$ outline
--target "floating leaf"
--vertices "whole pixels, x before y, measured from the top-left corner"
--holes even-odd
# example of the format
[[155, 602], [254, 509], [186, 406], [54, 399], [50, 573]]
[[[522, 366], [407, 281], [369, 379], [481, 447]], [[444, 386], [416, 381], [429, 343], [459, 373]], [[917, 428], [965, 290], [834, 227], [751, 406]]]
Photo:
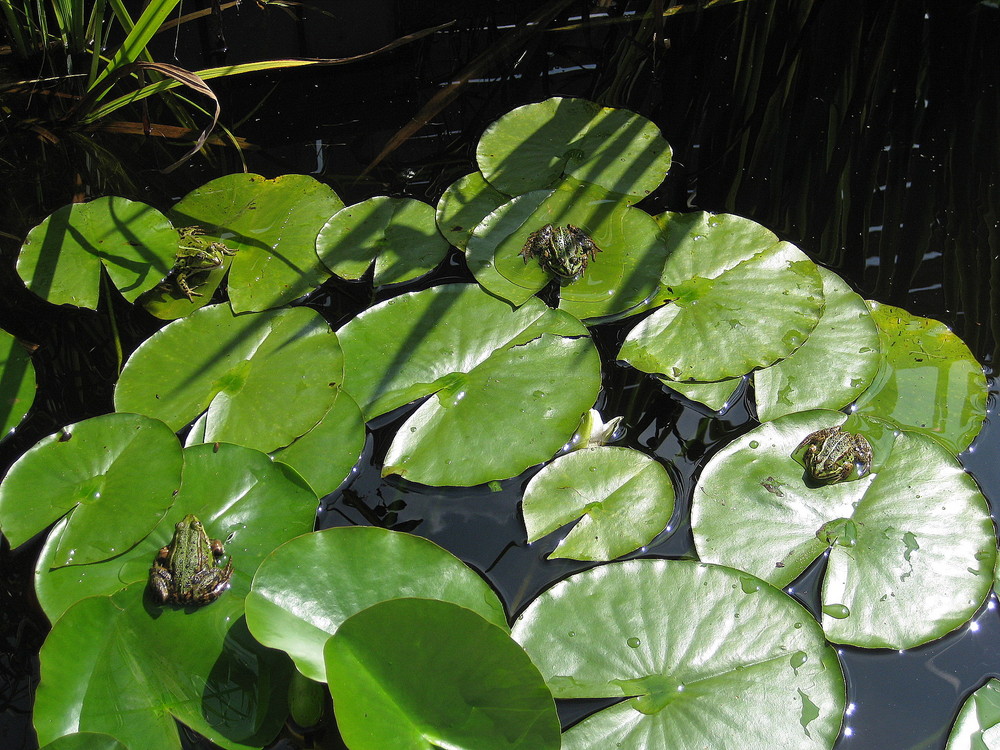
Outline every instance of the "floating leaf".
[[38, 442], [15, 462], [0, 485], [0, 529], [15, 548], [63, 516], [68, 518], [54, 542], [51, 565], [80, 565], [116, 557], [150, 532], [170, 506], [181, 481], [181, 447], [171, 429], [159, 421], [135, 414], [108, 414], [72, 424]]
[[903, 427], [934, 437], [956, 454], [969, 446], [982, 427], [985, 420], [988, 390], [984, 371], [964, 342], [940, 322], [911, 314], [900, 308], [869, 301], [872, 317], [879, 329], [882, 345], [883, 361], [874, 383], [858, 398], [857, 412], [893, 421]]
[[815, 408], [839, 409], [853, 402], [873, 380], [878, 369], [880, 358], [878, 332], [863, 299], [852, 291], [834, 272], [819, 267], [826, 303], [819, 323], [802, 346], [785, 359], [754, 374], [754, 390], [758, 416], [763, 422], [789, 413]]
[[804, 437], [813, 431], [844, 422], [842, 413], [819, 410], [783, 416], [739, 437], [713, 456], [703, 471], [693, 497], [692, 528], [700, 559], [730, 565], [782, 586], [794, 580], [815, 558], [830, 550], [823, 588], [823, 626], [830, 640], [866, 647], [909, 648], [942, 636], [968, 620], [988, 595], [996, 552], [995, 535], [987, 504], [975, 482], [941, 444], [920, 434], [905, 432], [895, 437], [865, 433], [875, 448], [874, 472], [856, 481], [819, 485], [805, 481], [803, 468], [791, 456]]
[[129, 750], [126, 746], [110, 735], [87, 732], [80, 732], [62, 736], [45, 745], [39, 750]]
[[968, 697], [959, 712], [948, 739], [946, 750], [997, 750], [1000, 746], [1000, 680], [993, 678]]
[[16, 338], [4, 331], [0, 330], [0, 401], [0, 437], [14, 429], [20, 422], [31, 406], [35, 397], [36, 385], [35, 372], [29, 352]]
[[[41, 606], [51, 621], [58, 619], [72, 604], [88, 596], [111, 595], [129, 584], [148, 580], [150, 568], [159, 549], [172, 541], [175, 523], [189, 513], [196, 515], [203, 523], [208, 534], [223, 541], [228, 555], [234, 562], [232, 588], [223, 595], [227, 598], [245, 596], [256, 567], [268, 552], [291, 537], [311, 530], [317, 496], [302, 484], [301, 478], [258, 451], [230, 444], [192, 446], [184, 450], [183, 484], [170, 510], [151, 533], [119, 556], [98, 563], [59, 568], [55, 564], [60, 525], [48, 538], [36, 565], [35, 587]], [[122, 517], [134, 505], [129, 497], [119, 498], [118, 513]], [[275, 508], [280, 508], [280, 518], [275, 518]]]
[[176, 432], [208, 409], [204, 440], [234, 442], [267, 452], [286, 445], [315, 426], [336, 400], [344, 361], [335, 336], [321, 315], [302, 307], [279, 311], [235, 316], [225, 304], [200, 309], [186, 318], [170, 323], [139, 346], [127, 362], [115, 390], [116, 410], [137, 412], [163, 420]]
[[359, 279], [374, 262], [374, 285], [381, 285], [409, 281], [430, 272], [440, 263], [448, 249], [448, 243], [437, 230], [433, 207], [414, 199], [377, 196], [357, 204], [341, 209], [322, 226], [316, 239], [316, 251], [323, 264], [332, 272], [345, 279]]
[[631, 196], [630, 203], [646, 196], [662, 182], [671, 162], [671, 149], [654, 124], [646, 118], [624, 109], [607, 108], [583, 99], [553, 97], [544, 101], [519, 107], [509, 112], [490, 125], [481, 138], [477, 147], [477, 160], [483, 176], [499, 191], [514, 196], [534, 190], [552, 187], [565, 176], [604, 187], [608, 190]]
[[581, 519], [548, 557], [584, 560], [610, 560], [632, 551], [648, 543], [667, 525], [674, 508], [674, 491], [669, 475], [657, 461], [637, 451], [622, 447], [592, 447], [569, 453], [554, 460], [533, 477], [525, 489], [523, 510], [529, 544], [568, 523]]
[[104, 197], [85, 203], [70, 204], [57, 210], [29, 232], [18, 256], [17, 271], [32, 292], [54, 304], [70, 304], [95, 310], [99, 300], [101, 267], [106, 269], [112, 281], [127, 300], [133, 301], [144, 291], [156, 286], [171, 268], [178, 248], [178, 235], [168, 219], [150, 205], [117, 197]]
[[803, 343], [816, 325], [823, 308], [822, 284], [815, 264], [790, 243], [780, 243], [736, 265], [715, 278], [695, 277], [674, 287], [675, 301], [655, 311], [631, 329], [618, 356], [640, 371], [659, 374], [676, 381], [712, 381], [735, 377], [769, 365], [788, 355]]
[[259, 175], [238, 173], [215, 179], [186, 195], [169, 213], [177, 225], [201, 225], [208, 237], [219, 240], [237, 251], [230, 266], [228, 288], [230, 301], [234, 312], [259, 311], [281, 306], [311, 291], [327, 278], [326, 270], [315, 255], [315, 237], [329, 218], [345, 205], [331, 188], [306, 175], [285, 175], [269, 180]]
[[702, 404], [714, 411], [722, 411], [730, 405], [732, 398], [744, 380], [743, 376], [731, 378], [713, 382], [678, 382], [660, 376], [656, 376], [660, 382], [689, 399]]
[[326, 680], [322, 649], [327, 640], [350, 616], [381, 601], [406, 596], [449, 601], [478, 613], [496, 626], [507, 627], [503, 607], [486, 582], [451, 554], [423, 538], [374, 527], [341, 527], [301, 536], [276, 549], [261, 566], [247, 600], [247, 621], [252, 633], [262, 644], [287, 651], [303, 674], [318, 681]]
[[531, 603], [514, 624], [513, 634], [538, 667], [556, 698], [628, 698], [587, 718], [563, 734], [563, 747], [575, 750], [622, 747], [664, 750], [741, 747], [831, 748], [837, 736], [845, 701], [844, 680], [836, 657], [812, 616], [793, 599], [752, 576], [727, 568], [691, 562], [643, 559], [605, 565], [580, 573], [555, 585]]
[[436, 207], [436, 220], [439, 231], [450, 243], [464, 251], [474, 228], [491, 212], [510, 199], [510, 196], [500, 192], [487, 183], [480, 173], [476, 172], [462, 177], [445, 189]]

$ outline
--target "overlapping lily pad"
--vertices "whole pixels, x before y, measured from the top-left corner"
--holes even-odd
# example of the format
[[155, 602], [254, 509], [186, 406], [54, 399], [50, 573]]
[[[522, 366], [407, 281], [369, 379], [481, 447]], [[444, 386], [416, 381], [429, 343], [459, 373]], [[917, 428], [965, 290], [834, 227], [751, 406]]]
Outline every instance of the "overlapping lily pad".
[[879, 330], [884, 358], [875, 382], [858, 398], [857, 412], [891, 420], [904, 427], [934, 437], [956, 454], [969, 446], [982, 427], [986, 416], [987, 382], [982, 368], [963, 341], [940, 322], [911, 314], [897, 307], [869, 302], [872, 316]]
[[591, 569], [558, 583], [529, 605], [513, 626], [513, 633], [538, 667], [556, 698], [626, 697], [623, 701], [590, 716], [563, 734], [563, 748], [595, 750], [617, 747], [670, 750], [734, 747], [832, 748], [840, 727], [845, 700], [844, 680], [836, 657], [812, 616], [791, 598], [757, 578], [728, 568], [691, 562], [642, 559], [611, 564]]
[[537, 668], [505, 629], [454, 603], [423, 599], [403, 598], [380, 602], [346, 619], [324, 648], [326, 671], [341, 734], [351, 750], [383, 750], [387, 748], [475, 748], [479, 750], [559, 750], [560, 730], [554, 703]]
[[66, 521], [52, 537], [51, 566], [76, 566], [116, 557], [148, 534], [164, 515], [181, 483], [181, 447], [172, 431], [160, 421], [135, 414], [108, 414], [70, 425], [40, 441], [17, 460], [0, 485], [0, 529], [14, 548], [62, 517]]
[[674, 491], [669, 475], [657, 461], [637, 451], [622, 447], [591, 447], [569, 453], [554, 460], [533, 477], [525, 489], [523, 510], [528, 542], [533, 542], [571, 521], [579, 521], [548, 557], [606, 561], [630, 552], [648, 543], [666, 526], [674, 508]]
[[299, 537], [273, 551], [258, 572], [247, 600], [247, 621], [252, 632], [263, 644], [286, 651], [303, 674], [318, 681], [326, 680], [322, 649], [328, 638], [351, 616], [381, 601], [405, 596], [444, 600], [471, 610], [497, 626], [507, 628], [503, 607], [486, 582], [454, 556], [429, 541], [413, 536], [374, 527], [346, 527], [331, 529]]
[[[789, 413], [816, 408], [840, 409], [853, 402], [874, 380], [881, 359], [878, 331], [863, 299], [833, 272], [819, 267], [826, 303], [819, 323], [805, 343], [787, 358], [754, 374], [755, 397], [758, 416], [763, 422]], [[873, 416], [886, 416], [873, 410]]]
[[511, 198], [497, 190], [488, 183], [478, 171], [458, 179], [444, 191], [436, 206], [436, 220], [440, 233], [453, 245], [465, 251], [474, 228], [491, 212]]
[[346, 360], [345, 389], [356, 399], [368, 419], [432, 393], [399, 430], [385, 458], [383, 474], [396, 473], [423, 484], [466, 486], [510, 477], [551, 457], [572, 435], [581, 418], [594, 403], [600, 384], [599, 355], [581, 323], [570, 315], [549, 309], [536, 299], [516, 310], [473, 285], [446, 285], [393, 298], [362, 313], [338, 331]]
[[237, 312], [260, 311], [286, 304], [317, 287], [328, 275], [315, 253], [315, 238], [324, 225], [344, 204], [331, 188], [306, 175], [284, 175], [271, 180], [255, 174], [231, 174], [211, 181], [185, 196], [169, 213], [177, 226], [198, 225], [205, 229], [207, 237], [220, 240], [237, 251], [229, 269], [228, 290], [232, 309]]
[[914, 432], [873, 434], [874, 426], [862, 427], [875, 448], [874, 472], [856, 481], [817, 485], [805, 481], [803, 467], [791, 457], [797, 445], [812, 431], [844, 422], [844, 414], [817, 410], [783, 416], [738, 438], [717, 453], [705, 467], [693, 497], [692, 523], [699, 558], [740, 568], [779, 586], [792, 582], [817, 556], [830, 549], [823, 589], [823, 627], [831, 640], [867, 647], [909, 648], [939, 637], [968, 620], [989, 593], [996, 554], [995, 533], [985, 498], [957, 460], [935, 440]]
[[509, 195], [518, 195], [534, 190], [552, 187], [563, 177], [572, 177], [628, 196], [631, 203], [648, 194], [661, 183], [670, 166], [671, 150], [654, 123], [628, 110], [603, 107], [583, 99], [554, 97], [544, 101], [515, 108], [490, 125], [481, 138], [477, 147], [477, 160], [483, 176], [498, 190]]
[[1000, 747], [1000, 680], [993, 678], [973, 693], [964, 703], [955, 721], [948, 739], [946, 750], [995, 750]]
[[31, 406], [35, 396], [36, 382], [34, 369], [29, 352], [16, 338], [4, 331], [0, 330], [0, 390], [0, 438], [18, 425]]
[[61, 207], [28, 233], [17, 260], [17, 272], [31, 291], [54, 304], [69, 304], [96, 310], [100, 293], [101, 267], [105, 267], [111, 280], [127, 300], [133, 301], [143, 292], [157, 285], [171, 268], [178, 248], [178, 234], [165, 216], [150, 205], [117, 197], [103, 197], [87, 203], [76, 203]]
[[618, 356], [640, 371], [659, 374], [676, 381], [715, 381], [742, 375], [755, 369], [768, 366], [789, 355], [805, 341], [818, 322], [824, 303], [822, 284], [816, 265], [790, 243], [778, 243], [712, 278], [697, 276], [673, 286], [674, 301], [655, 311], [631, 330]]
[[426, 203], [413, 199], [378, 196], [342, 209], [332, 216], [320, 230], [316, 240], [316, 251], [319, 258], [330, 271], [345, 279], [359, 279], [374, 262], [374, 285], [406, 282], [428, 273], [438, 265], [448, 251], [448, 243], [437, 230], [434, 209]]
[[310, 309], [301, 307], [279, 311], [234, 316], [227, 305], [214, 305], [171, 323], [146, 340], [128, 359], [114, 393], [117, 411], [132, 411], [161, 419], [177, 431], [207, 410], [203, 440], [235, 442], [267, 452], [285, 446], [314, 427], [335, 403], [343, 371], [343, 358], [336, 337], [322, 317]]

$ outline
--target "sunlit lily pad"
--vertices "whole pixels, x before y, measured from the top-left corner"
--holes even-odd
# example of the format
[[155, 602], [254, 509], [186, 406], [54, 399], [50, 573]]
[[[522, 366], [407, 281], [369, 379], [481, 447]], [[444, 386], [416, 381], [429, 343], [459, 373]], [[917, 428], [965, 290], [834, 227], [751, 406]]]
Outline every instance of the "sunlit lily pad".
[[621, 747], [649, 750], [695, 750], [730, 747], [831, 748], [838, 734], [845, 701], [844, 680], [836, 657], [812, 616], [793, 599], [756, 578], [728, 568], [683, 561], [633, 560], [594, 568], [556, 584], [528, 606], [513, 626], [513, 635], [531, 656], [556, 698], [627, 697], [623, 701], [590, 716], [563, 734], [563, 748], [594, 750]]
[[519, 107], [509, 112], [489, 126], [477, 145], [477, 159], [481, 173], [496, 189], [509, 195], [518, 195], [534, 190], [552, 187], [562, 178], [568, 176], [629, 196], [631, 203], [647, 195], [662, 182], [671, 162], [671, 149], [654, 124], [646, 118], [624, 109], [607, 108], [583, 99], [553, 97], [544, 101]]
[[445, 256], [449, 244], [438, 231], [433, 207], [414, 199], [377, 196], [342, 209], [332, 216], [320, 230], [316, 240], [316, 251], [323, 264], [333, 273], [345, 279], [359, 279], [374, 262], [374, 284], [381, 285], [408, 281], [432, 271]]
[[127, 300], [133, 301], [144, 291], [156, 286], [171, 268], [178, 248], [178, 234], [165, 216], [150, 205], [117, 197], [102, 197], [87, 203], [75, 203], [60, 208], [29, 232], [17, 259], [17, 272], [31, 291], [54, 304], [69, 304], [96, 310], [100, 292], [101, 265]]
[[[823, 627], [831, 640], [867, 647], [908, 648], [942, 636], [968, 620], [984, 600], [990, 589], [996, 550], [995, 533], [986, 501], [973, 480], [950, 453], [933, 439], [913, 432], [876, 434], [867, 432], [876, 454], [872, 473], [855, 481], [818, 485], [805, 480], [803, 467], [791, 457], [799, 443], [812, 431], [844, 422], [845, 416], [832, 411], [817, 410], [783, 416], [738, 438], [714, 455], [703, 471], [693, 496], [692, 525], [700, 559], [730, 565], [782, 586], [792, 581], [816, 558], [830, 549], [823, 588]], [[851, 431], [874, 430], [872, 425]]]
[[80, 732], [62, 736], [45, 745], [39, 750], [129, 750], [126, 746], [111, 735], [87, 732]]
[[969, 446], [982, 427], [986, 415], [987, 383], [982, 368], [963, 341], [940, 322], [911, 314], [900, 308], [868, 301], [872, 316], [880, 332], [884, 359], [875, 381], [858, 399], [857, 412], [895, 421], [903, 427], [934, 437], [956, 454]]
[[946, 750], [1000, 750], [1000, 680], [993, 678], [973, 693], [965, 702], [959, 712], [948, 739]]
[[732, 398], [744, 380], [742, 376], [711, 382], [678, 382], [660, 376], [656, 376], [660, 382], [689, 399], [702, 404], [714, 411], [721, 411], [727, 408], [732, 402]]
[[235, 316], [225, 304], [200, 309], [186, 318], [170, 323], [139, 346], [127, 362], [115, 390], [116, 410], [137, 412], [161, 419], [176, 432], [207, 410], [204, 441], [231, 441], [267, 452], [285, 446], [314, 427], [335, 402], [344, 362], [335, 335], [321, 316], [306, 307]]
[[779, 243], [713, 278], [697, 276], [673, 287], [674, 301], [655, 311], [631, 329], [618, 356], [640, 371], [659, 374], [676, 381], [713, 381], [738, 376], [769, 365], [787, 356], [804, 342], [818, 322], [824, 303], [821, 280], [816, 265], [790, 243]]
[[0, 399], [0, 438], [18, 425], [33, 403], [36, 387], [35, 371], [28, 350], [14, 337], [4, 331], [0, 330]]
[[787, 358], [754, 374], [755, 397], [758, 416], [763, 422], [789, 413], [815, 408], [839, 409], [853, 402], [874, 379], [879, 366], [880, 356], [878, 332], [864, 300], [833, 272], [819, 267], [826, 303], [819, 323], [805, 343]]
[[553, 281], [535, 259], [527, 259], [521, 254], [530, 235], [548, 224], [555, 226], [573, 225], [585, 232], [600, 250], [589, 263], [581, 278], [559, 288], [560, 308], [581, 319], [594, 319], [621, 313], [638, 305], [651, 294], [659, 282], [659, 275], [666, 253], [657, 223], [645, 212], [629, 206], [623, 197], [596, 186], [568, 180], [556, 189], [535, 191], [515, 198], [489, 215], [475, 229], [467, 247], [467, 261], [478, 282], [492, 293], [519, 305]]
[[[297, 476], [258, 451], [225, 443], [215, 445], [200, 445], [184, 449], [183, 483], [169, 511], [150, 534], [119, 556], [95, 564], [55, 567], [58, 535], [66, 521], [62, 521], [46, 541], [36, 565], [35, 587], [41, 606], [50, 620], [55, 621], [74, 603], [87, 596], [112, 595], [130, 583], [148, 580], [150, 568], [158, 550], [172, 540], [175, 523], [189, 513], [196, 514], [212, 537], [224, 540], [227, 555], [234, 561], [233, 588], [223, 596], [244, 596], [256, 566], [269, 551], [292, 536], [311, 530], [317, 498]], [[132, 508], [129, 498], [120, 499], [117, 513], [124, 515], [123, 508]], [[276, 507], [281, 507], [281, 521], [273, 518]]]
[[594, 447], [579, 450], [557, 458], [535, 475], [526, 487], [522, 506], [529, 544], [568, 523], [580, 520], [548, 557], [584, 560], [609, 560], [635, 550], [652, 540], [666, 526], [674, 508], [674, 491], [669, 475], [657, 461], [637, 451], [622, 447]]
[[444, 191], [436, 206], [436, 219], [439, 231], [450, 243], [464, 251], [474, 228], [491, 212], [511, 198], [492, 187], [478, 171], [458, 179]]
[[422, 538], [375, 527], [340, 527], [302, 536], [276, 548], [259, 570], [247, 600], [247, 623], [256, 638], [264, 644], [287, 651], [303, 674], [318, 681], [326, 680], [322, 649], [326, 641], [348, 617], [379, 602], [403, 596], [445, 600], [472, 610], [495, 625], [507, 628], [503, 607], [487, 583], [470, 568], [438, 546]]
[[478, 750], [559, 750], [560, 728], [554, 702], [537, 668], [504, 628], [496, 626], [469, 610], [449, 602], [424, 599], [400, 598], [378, 603], [348, 618], [325, 645], [326, 671], [341, 736], [352, 750], [384, 750], [388, 748], [474, 748]]
[[216, 239], [237, 250], [229, 269], [228, 290], [232, 309], [237, 312], [260, 311], [286, 304], [317, 287], [329, 276], [314, 252], [316, 236], [328, 219], [345, 205], [331, 188], [306, 175], [285, 175], [269, 180], [259, 175], [237, 173], [215, 179], [189, 193], [169, 213], [177, 226], [197, 225], [205, 228], [206, 236]]
[[15, 462], [0, 485], [0, 530], [15, 548], [65, 515], [67, 519], [55, 539], [51, 562], [53, 566], [80, 565], [116, 557], [150, 532], [170, 506], [181, 481], [181, 447], [172, 431], [162, 422], [135, 414], [108, 414], [72, 424], [38, 442]]

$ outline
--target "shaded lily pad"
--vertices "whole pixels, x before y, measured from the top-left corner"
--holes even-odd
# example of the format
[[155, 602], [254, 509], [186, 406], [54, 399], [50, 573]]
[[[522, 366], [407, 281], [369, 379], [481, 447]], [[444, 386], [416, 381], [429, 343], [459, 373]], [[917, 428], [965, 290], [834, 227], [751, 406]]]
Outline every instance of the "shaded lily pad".
[[207, 410], [204, 440], [234, 442], [267, 452], [287, 445], [316, 425], [336, 401], [344, 361], [335, 335], [320, 314], [302, 307], [278, 311], [235, 316], [225, 304], [200, 309], [188, 317], [168, 324], [138, 347], [126, 364], [114, 392], [117, 411], [132, 411], [164, 420], [175, 432]]
[[29, 352], [16, 338], [5, 331], [0, 330], [0, 399], [0, 438], [18, 425], [31, 406], [35, 398], [36, 386], [35, 372]]
[[604, 187], [608, 190], [631, 196], [629, 203], [646, 196], [662, 182], [671, 162], [671, 149], [654, 124], [646, 118], [624, 109], [607, 108], [583, 99], [553, 97], [544, 101], [515, 108], [487, 127], [477, 146], [477, 160], [483, 176], [499, 191], [514, 196], [534, 190], [552, 187], [565, 176]]
[[844, 680], [837, 658], [812, 616], [790, 597], [752, 576], [727, 568], [691, 562], [643, 559], [605, 565], [580, 573], [555, 585], [531, 603], [515, 623], [512, 632], [538, 667], [556, 698], [626, 697], [623, 701], [590, 716], [564, 733], [563, 747], [576, 750], [621, 747], [666, 750], [738, 747], [832, 748], [840, 727], [845, 700]]
[[55, 537], [51, 562], [53, 566], [80, 565], [118, 556], [153, 530], [171, 504], [181, 481], [181, 447], [171, 429], [160, 421], [135, 414], [108, 414], [73, 424], [39, 441], [16, 461], [0, 484], [0, 528], [14, 548], [65, 515], [67, 521]]
[[738, 376], [771, 364], [787, 356], [804, 342], [818, 322], [824, 303], [821, 280], [816, 265], [790, 243], [779, 243], [736, 265], [715, 278], [697, 276], [673, 287], [674, 301], [652, 313], [633, 328], [622, 347], [618, 357], [641, 371], [660, 374], [677, 381], [714, 381]]
[[129, 750], [126, 746], [110, 735], [87, 732], [81, 732], [62, 736], [45, 745], [39, 750]]
[[387, 748], [475, 748], [479, 750], [559, 750], [560, 729], [553, 699], [536, 667], [506, 630], [451, 602], [409, 598], [380, 602], [348, 618], [328, 641], [324, 650], [326, 670], [340, 732], [351, 750], [383, 750]]
[[231, 306], [235, 312], [259, 311], [283, 305], [311, 291], [329, 276], [314, 252], [316, 236], [329, 218], [345, 205], [332, 189], [307, 175], [285, 175], [269, 180], [259, 175], [238, 173], [218, 178], [192, 191], [173, 207], [169, 215], [179, 226], [200, 225], [209, 237], [221, 241], [237, 251], [229, 269], [228, 289]]
[[669, 475], [657, 461], [637, 451], [622, 447], [594, 447], [581, 449], [557, 458], [533, 477], [526, 487], [522, 504], [528, 543], [533, 542], [571, 521], [580, 520], [548, 557], [584, 560], [610, 560], [632, 551], [648, 543], [667, 525], [674, 508], [674, 491]]
[[458, 179], [444, 191], [436, 206], [436, 220], [439, 231], [450, 243], [464, 251], [474, 228], [491, 212], [511, 198], [492, 187], [478, 171]]
[[906, 428], [932, 436], [956, 454], [968, 447], [981, 429], [985, 419], [988, 390], [983, 369], [963, 341], [940, 322], [911, 314], [900, 308], [869, 301], [868, 305], [881, 337], [883, 361], [874, 383], [858, 398], [856, 411], [892, 421]]
[[54, 304], [69, 304], [96, 310], [99, 297], [102, 264], [115, 285], [127, 300], [133, 301], [144, 291], [156, 286], [171, 268], [178, 248], [178, 235], [167, 217], [149, 205], [116, 197], [104, 197], [85, 203], [70, 204], [57, 210], [28, 233], [17, 260], [17, 272], [32, 292]]
[[823, 587], [823, 626], [830, 640], [866, 647], [909, 648], [939, 637], [967, 621], [989, 593], [996, 554], [995, 534], [987, 503], [975, 483], [951, 454], [934, 440], [913, 432], [873, 434], [874, 424], [849, 428], [867, 435], [875, 450], [873, 473], [854, 481], [817, 485], [805, 481], [803, 467], [791, 457], [801, 440], [813, 431], [844, 422], [844, 414], [817, 410], [783, 416], [738, 438], [717, 453], [704, 468], [693, 497], [692, 522], [695, 543], [701, 559], [737, 567], [782, 587], [792, 581], [815, 559], [830, 549]]
[[754, 374], [754, 390], [758, 417], [764, 422], [789, 413], [815, 408], [839, 409], [853, 402], [874, 380], [881, 359], [878, 332], [863, 299], [855, 293], [832, 271], [819, 267], [826, 302], [820, 321], [804, 344], [785, 359]]
[[433, 207], [416, 199], [378, 196], [340, 210], [330, 218], [320, 230], [315, 242], [318, 258], [331, 272], [345, 279], [359, 279], [374, 262], [374, 285], [381, 285], [409, 281], [430, 272], [440, 263], [448, 249], [448, 243], [438, 231]]
[[946, 750], [997, 750], [1000, 746], [1000, 680], [993, 678], [969, 696], [958, 713], [947, 742]]
[[593, 185], [568, 180], [555, 189], [535, 191], [515, 198], [487, 216], [474, 230], [467, 249], [468, 265], [479, 283], [493, 293], [519, 306], [553, 280], [535, 259], [527, 260], [521, 253], [530, 235], [548, 224], [555, 226], [573, 225], [584, 231], [600, 249], [581, 278], [559, 288], [560, 308], [581, 319], [594, 319], [621, 313], [638, 305], [651, 294], [659, 282], [659, 275], [666, 253], [657, 223], [645, 212], [629, 206], [622, 196]]
[[[291, 537], [312, 530], [316, 498], [296, 474], [256, 450], [221, 442], [217, 445], [199, 445], [184, 449], [183, 484], [173, 500], [174, 504], [150, 534], [119, 556], [95, 564], [54, 567], [62, 520], [46, 541], [35, 568], [35, 587], [41, 606], [50, 620], [55, 621], [74, 603], [85, 597], [114, 594], [130, 583], [148, 580], [150, 568], [158, 551], [172, 540], [175, 523], [191, 512], [203, 522], [207, 534], [223, 541], [228, 555], [234, 562], [233, 587], [224, 597], [245, 596], [255, 568], [269, 551]], [[123, 517], [132, 506], [128, 499], [119, 498], [118, 513]], [[281, 508], [280, 521], [274, 517], [276, 506]]]
[[375, 527], [341, 527], [300, 536], [275, 550], [260, 567], [247, 600], [247, 621], [252, 633], [262, 644], [287, 651], [302, 674], [319, 681], [325, 681], [323, 645], [347, 618], [381, 601], [405, 596], [445, 600], [473, 611], [497, 626], [507, 628], [503, 607], [487, 583], [470, 568], [438, 546], [422, 538]]

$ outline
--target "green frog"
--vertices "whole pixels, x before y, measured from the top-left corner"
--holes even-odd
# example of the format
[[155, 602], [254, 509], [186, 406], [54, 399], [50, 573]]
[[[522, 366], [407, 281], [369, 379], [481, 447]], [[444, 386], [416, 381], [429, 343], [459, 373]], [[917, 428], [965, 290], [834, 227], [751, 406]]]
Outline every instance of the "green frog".
[[203, 296], [192, 288], [200, 285], [191, 281], [191, 277], [201, 273], [205, 273], [222, 268], [225, 262], [225, 257], [235, 255], [237, 251], [220, 242], [208, 242], [201, 237], [203, 230], [197, 226], [178, 228], [179, 243], [174, 265], [169, 271], [165, 281], [172, 279], [180, 291], [192, 302], [196, 296]]
[[586, 269], [589, 261], [594, 260], [597, 253], [601, 251], [586, 232], [570, 223], [564, 227], [547, 224], [539, 230], [530, 234], [520, 253], [526, 264], [530, 258], [537, 258], [540, 266], [563, 285], [571, 283], [579, 279]]
[[150, 571], [150, 586], [159, 603], [192, 604], [201, 605], [213, 602], [229, 587], [233, 569], [231, 559], [225, 567], [219, 567], [217, 560], [225, 554], [221, 541], [208, 538], [202, 524], [196, 516], [189, 514], [176, 524], [173, 539], [169, 545], [160, 549]]
[[857, 476], [863, 476], [870, 471], [872, 459], [872, 450], [869, 442], [863, 435], [846, 432], [838, 425], [810, 433], [799, 445], [796, 450], [805, 449], [802, 460], [810, 477], [816, 481], [826, 483], [834, 483], [845, 481], [857, 467]]

